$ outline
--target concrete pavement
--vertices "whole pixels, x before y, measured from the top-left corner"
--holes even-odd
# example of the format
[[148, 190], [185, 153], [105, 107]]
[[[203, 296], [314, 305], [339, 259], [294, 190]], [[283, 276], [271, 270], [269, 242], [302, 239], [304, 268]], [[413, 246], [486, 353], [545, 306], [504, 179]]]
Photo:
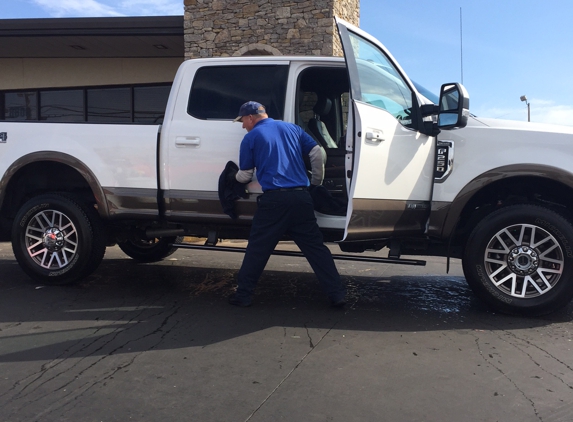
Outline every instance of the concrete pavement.
[[0, 421], [371, 421], [573, 421], [573, 306], [545, 318], [529, 319], [495, 314], [476, 299], [466, 285], [458, 261], [446, 276], [444, 258], [429, 258], [427, 267], [345, 262], [336, 262], [349, 291], [349, 306], [343, 311], [330, 309], [306, 261], [298, 258], [272, 257], [251, 308], [235, 308], [226, 303], [242, 254], [181, 250], [159, 264], [136, 264], [115, 247], [109, 249], [98, 271], [74, 287], [47, 287], [31, 282], [14, 260], [9, 243], [0, 243]]

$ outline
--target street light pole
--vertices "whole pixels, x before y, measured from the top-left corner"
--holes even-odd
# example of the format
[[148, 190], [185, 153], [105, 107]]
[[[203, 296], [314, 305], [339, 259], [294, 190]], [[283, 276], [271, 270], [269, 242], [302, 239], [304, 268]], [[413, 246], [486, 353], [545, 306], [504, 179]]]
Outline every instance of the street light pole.
[[520, 99], [522, 102], [526, 102], [528, 111], [528, 122], [530, 122], [530, 104], [527, 100], [527, 97], [524, 95], [523, 94], [520, 98]]

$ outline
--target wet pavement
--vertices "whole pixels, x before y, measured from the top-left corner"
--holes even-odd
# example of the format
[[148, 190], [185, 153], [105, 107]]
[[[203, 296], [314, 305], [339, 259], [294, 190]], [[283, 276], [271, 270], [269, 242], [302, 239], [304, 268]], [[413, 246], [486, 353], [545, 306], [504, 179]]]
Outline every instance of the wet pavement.
[[98, 271], [72, 288], [35, 285], [17, 266], [8, 243], [0, 243], [0, 421], [399, 421], [573, 421], [573, 305], [547, 317], [531, 319], [497, 315], [476, 299], [466, 284], [458, 261], [453, 261], [450, 274], [446, 274], [445, 258], [429, 258], [425, 267], [338, 261], [337, 265], [349, 291], [346, 310], [331, 309], [307, 263], [301, 258], [272, 257], [260, 282], [253, 308], [236, 308], [225, 303], [243, 254], [180, 250], [162, 263], [138, 264], [124, 255], [117, 247], [109, 248]]

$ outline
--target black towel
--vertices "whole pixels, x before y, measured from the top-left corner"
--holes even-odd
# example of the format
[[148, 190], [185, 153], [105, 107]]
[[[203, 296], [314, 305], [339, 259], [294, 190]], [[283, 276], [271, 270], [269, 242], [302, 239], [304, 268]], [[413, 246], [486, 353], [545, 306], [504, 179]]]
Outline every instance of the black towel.
[[235, 211], [235, 201], [240, 198], [247, 199], [249, 194], [246, 188], [247, 184], [238, 182], [235, 177], [240, 168], [232, 161], [228, 161], [225, 167], [219, 178], [218, 189], [218, 193], [221, 204], [225, 213], [234, 219], [239, 218]]

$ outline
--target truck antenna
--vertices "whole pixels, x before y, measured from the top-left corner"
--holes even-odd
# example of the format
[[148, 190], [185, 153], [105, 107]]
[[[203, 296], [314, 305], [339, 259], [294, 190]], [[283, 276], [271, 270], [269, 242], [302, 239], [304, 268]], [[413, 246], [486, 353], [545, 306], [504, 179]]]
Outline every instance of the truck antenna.
[[462, 21], [462, 7], [460, 7], [460, 55], [461, 75], [461, 82], [463, 85], [463, 40]]

